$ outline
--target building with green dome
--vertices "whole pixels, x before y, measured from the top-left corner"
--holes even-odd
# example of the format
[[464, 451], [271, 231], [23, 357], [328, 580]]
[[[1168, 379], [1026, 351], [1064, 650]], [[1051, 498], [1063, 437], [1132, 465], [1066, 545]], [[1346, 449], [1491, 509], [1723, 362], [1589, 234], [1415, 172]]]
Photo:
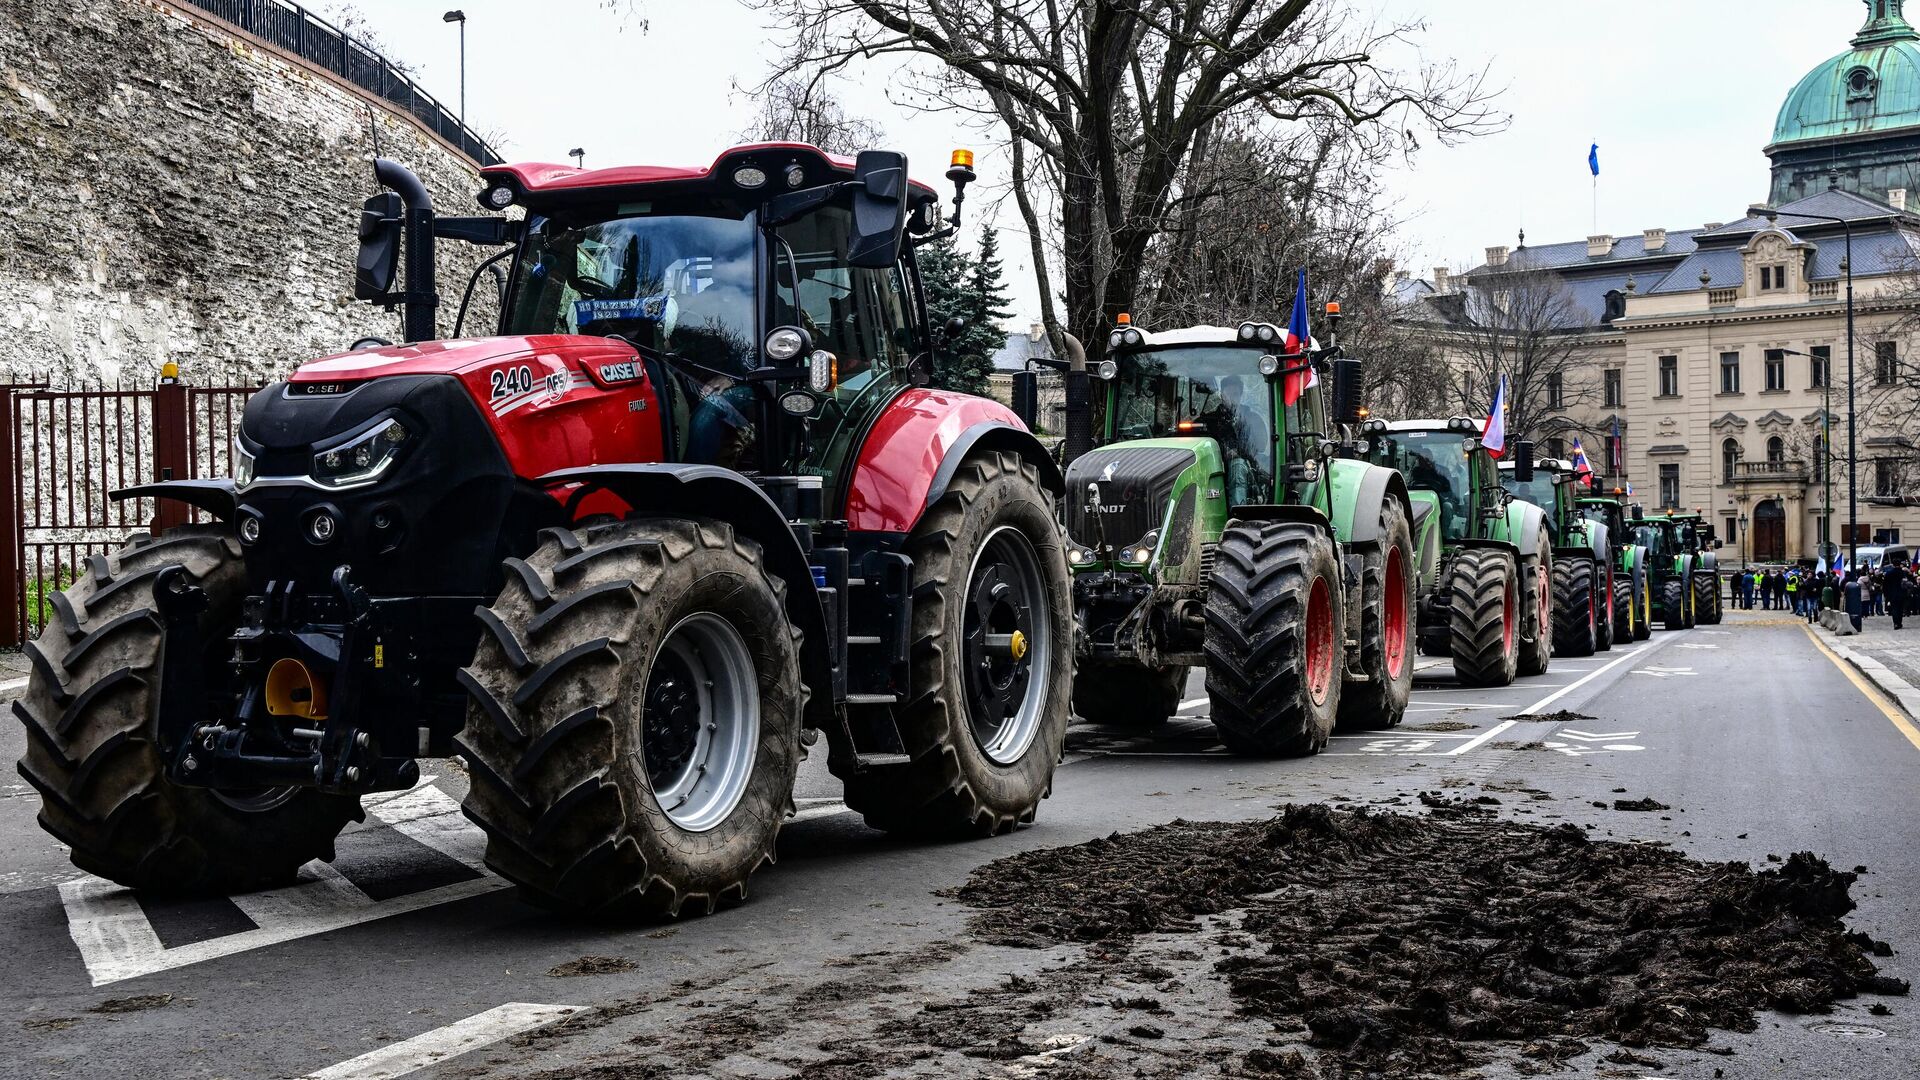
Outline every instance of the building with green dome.
[[1765, 152], [1773, 163], [1769, 202], [1782, 204], [1825, 191], [1836, 180], [1840, 189], [1885, 200], [1892, 191], [1920, 190], [1920, 33], [1904, 18], [1904, 0], [1867, 0], [1868, 18], [1847, 49], [1814, 67], [1786, 94]]

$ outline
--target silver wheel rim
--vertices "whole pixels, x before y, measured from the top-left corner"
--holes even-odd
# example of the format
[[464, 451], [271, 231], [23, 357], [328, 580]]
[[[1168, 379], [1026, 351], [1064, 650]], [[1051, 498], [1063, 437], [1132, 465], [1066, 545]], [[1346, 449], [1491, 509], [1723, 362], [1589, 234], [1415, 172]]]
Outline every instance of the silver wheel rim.
[[[1051, 607], [1038, 556], [1029, 538], [1015, 526], [1004, 525], [992, 530], [975, 551], [966, 580], [967, 595], [963, 598], [963, 640], [974, 636], [967, 632], [978, 615], [981, 597], [976, 595], [985, 573], [992, 572], [1017, 591], [1032, 614], [1018, 625], [1024, 639], [1024, 688], [1010, 715], [999, 718], [981, 717], [974, 693], [963, 693], [970, 728], [981, 751], [997, 765], [1016, 765], [1029, 750], [1041, 727], [1051, 674], [1052, 636]], [[968, 669], [962, 677], [969, 680], [982, 678], [978, 670], [990, 660], [978, 647], [964, 647], [962, 662]], [[999, 649], [998, 640], [1007, 636], [1005, 626], [978, 626], [985, 648]]]
[[750, 784], [761, 725], [759, 692], [752, 653], [739, 631], [726, 620], [712, 613], [697, 613], [681, 620], [665, 636], [641, 692], [642, 758], [658, 804], [674, 826], [689, 832], [706, 832], [726, 820], [738, 806]]

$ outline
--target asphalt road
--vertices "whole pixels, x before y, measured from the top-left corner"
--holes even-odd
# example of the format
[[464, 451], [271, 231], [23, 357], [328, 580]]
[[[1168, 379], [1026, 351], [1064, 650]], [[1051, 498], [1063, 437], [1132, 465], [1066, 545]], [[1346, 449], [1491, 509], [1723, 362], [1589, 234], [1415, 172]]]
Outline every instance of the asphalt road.
[[[999, 840], [943, 845], [891, 841], [842, 811], [819, 761], [804, 770], [800, 817], [783, 833], [780, 864], [756, 877], [750, 903], [711, 917], [666, 925], [614, 926], [568, 921], [525, 907], [478, 865], [479, 837], [456, 812], [464, 782], [454, 762], [430, 763], [431, 783], [381, 802], [339, 845], [340, 859], [304, 884], [270, 894], [174, 904], [145, 900], [79, 874], [32, 821], [38, 800], [10, 775], [0, 782], [0, 936], [8, 958], [0, 1006], [0, 1077], [364, 1077], [572, 1076], [605, 1064], [608, 1076], [792, 1076], [770, 1059], [831, 1061], [835, 1030], [885, 1031], [903, 1005], [926, 993], [963, 993], [1061, 961], [1062, 950], [1002, 950], [969, 941], [963, 908], [942, 896], [982, 863], [1019, 850], [1056, 846], [1173, 820], [1245, 820], [1290, 800], [1405, 804], [1416, 791], [1518, 784], [1553, 797], [1498, 809], [1526, 820], [1594, 824], [1594, 835], [1665, 841], [1698, 858], [1753, 861], [1809, 849], [1840, 867], [1867, 866], [1850, 923], [1900, 950], [1882, 969], [1920, 981], [1919, 735], [1852, 680], [1796, 622], [1753, 614], [1580, 660], [1556, 660], [1548, 674], [1496, 691], [1460, 689], [1442, 664], [1425, 660], [1407, 723], [1393, 732], [1342, 733], [1315, 759], [1255, 762], [1226, 755], [1214, 741], [1197, 677], [1180, 717], [1150, 737], [1081, 724], [1036, 825]], [[1722, 1054], [1661, 1052], [1661, 1069], [1574, 1062], [1578, 1075], [1693, 1077], [1920, 1077], [1913, 1004], [1895, 997], [1890, 1016], [1870, 1016], [1862, 1000], [1822, 1017], [1763, 1016], [1754, 1034], [1715, 1033]], [[647, 1048], [692, 1019], [718, 1032], [702, 1060], [649, 1061]], [[626, 958], [632, 969], [578, 978], [552, 978], [550, 969], [588, 955]], [[1622, 813], [1591, 804], [1646, 795], [1672, 807], [1664, 813]], [[980, 1075], [1032, 1076], [1043, 1062], [981, 1062]], [[1563, 708], [1592, 717], [1559, 725], [1502, 719]], [[18, 756], [22, 732], [0, 727], [0, 756]]]

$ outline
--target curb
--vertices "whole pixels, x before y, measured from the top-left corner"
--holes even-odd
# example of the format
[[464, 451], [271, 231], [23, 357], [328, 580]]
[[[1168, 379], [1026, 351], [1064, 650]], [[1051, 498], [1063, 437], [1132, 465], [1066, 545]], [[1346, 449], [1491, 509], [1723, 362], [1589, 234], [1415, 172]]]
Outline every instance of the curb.
[[1909, 719], [1920, 718], [1920, 689], [1913, 686], [1876, 659], [1862, 654], [1836, 641], [1822, 641], [1826, 646], [1850, 664], [1879, 689], [1895, 700]]

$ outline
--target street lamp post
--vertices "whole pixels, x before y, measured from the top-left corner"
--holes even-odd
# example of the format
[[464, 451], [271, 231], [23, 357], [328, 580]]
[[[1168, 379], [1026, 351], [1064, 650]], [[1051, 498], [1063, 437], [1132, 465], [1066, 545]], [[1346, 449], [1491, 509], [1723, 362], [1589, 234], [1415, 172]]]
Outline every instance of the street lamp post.
[[1746, 541], [1749, 519], [1747, 514], [1743, 508], [1737, 519], [1740, 533], [1742, 564], [1742, 572], [1744, 573], [1748, 566], [1748, 550]]
[[[1841, 266], [1846, 282], [1846, 301], [1848, 441], [1848, 489], [1849, 503], [1848, 526], [1848, 566], [1854, 565], [1857, 560], [1857, 442], [1855, 400], [1855, 335], [1854, 288], [1851, 264], [1851, 229], [1849, 220], [1841, 217], [1789, 211], [1795, 217], [1838, 223], [1843, 229], [1845, 248]], [[1759, 206], [1750, 208], [1750, 212], [1765, 214], [1770, 224], [1776, 223], [1780, 212], [1777, 208]], [[1830, 190], [1837, 189], [1837, 185], [1830, 185]]]
[[465, 120], [465, 28], [467, 20], [463, 10], [448, 10], [443, 16], [443, 23], [459, 23], [459, 120], [464, 125]]
[[[1820, 463], [1823, 485], [1823, 514], [1822, 521], [1824, 537], [1820, 547], [1820, 556], [1825, 564], [1831, 564], [1833, 548], [1837, 546], [1831, 536], [1833, 510], [1831, 464], [1831, 357], [1827, 356], [1823, 365], [1821, 386], [1822, 390], [1821, 459]], [[1813, 358], [1808, 354], [1797, 350], [1784, 349], [1782, 354]]]
[[568, 156], [573, 157], [576, 162], [576, 168], [584, 169], [584, 149], [577, 147], [568, 151]]

